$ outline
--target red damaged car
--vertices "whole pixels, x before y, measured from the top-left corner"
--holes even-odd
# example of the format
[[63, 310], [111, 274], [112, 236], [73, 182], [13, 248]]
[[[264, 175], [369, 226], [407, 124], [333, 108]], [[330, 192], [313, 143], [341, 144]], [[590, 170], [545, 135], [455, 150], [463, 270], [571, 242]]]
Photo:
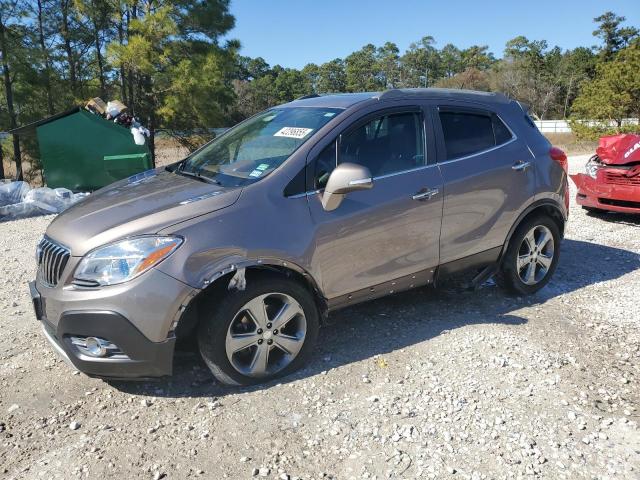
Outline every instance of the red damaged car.
[[640, 135], [622, 134], [601, 138], [595, 155], [589, 159], [586, 165], [586, 172], [570, 176], [578, 188], [576, 201], [587, 210], [601, 210], [640, 214]]

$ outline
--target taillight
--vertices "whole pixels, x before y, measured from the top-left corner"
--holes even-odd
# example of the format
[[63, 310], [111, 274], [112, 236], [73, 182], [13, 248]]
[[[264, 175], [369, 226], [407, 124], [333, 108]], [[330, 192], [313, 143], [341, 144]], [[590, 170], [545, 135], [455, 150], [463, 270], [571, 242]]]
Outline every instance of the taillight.
[[569, 171], [568, 170], [568, 160], [567, 156], [564, 151], [557, 147], [552, 147], [549, 152], [550, 157], [555, 161], [558, 162], [565, 172]]

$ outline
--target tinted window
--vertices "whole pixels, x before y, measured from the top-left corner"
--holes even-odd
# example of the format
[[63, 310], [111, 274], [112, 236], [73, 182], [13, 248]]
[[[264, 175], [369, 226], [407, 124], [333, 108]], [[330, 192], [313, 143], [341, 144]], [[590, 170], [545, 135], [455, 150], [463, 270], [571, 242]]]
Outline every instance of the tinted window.
[[453, 159], [478, 152], [495, 146], [495, 141], [491, 116], [465, 112], [460, 112], [440, 111], [440, 117], [447, 154], [447, 159]]
[[306, 169], [303, 167], [289, 183], [285, 188], [283, 192], [284, 196], [288, 197], [296, 195], [306, 193]]
[[421, 115], [417, 113], [398, 113], [381, 116], [343, 135], [340, 143], [339, 162], [343, 163], [347, 162], [360, 164], [368, 167], [374, 177], [407, 170], [425, 165], [423, 128]]
[[512, 139], [512, 135], [510, 131], [507, 127], [497, 115], [493, 114], [492, 118], [495, 140], [495, 145], [500, 145]]

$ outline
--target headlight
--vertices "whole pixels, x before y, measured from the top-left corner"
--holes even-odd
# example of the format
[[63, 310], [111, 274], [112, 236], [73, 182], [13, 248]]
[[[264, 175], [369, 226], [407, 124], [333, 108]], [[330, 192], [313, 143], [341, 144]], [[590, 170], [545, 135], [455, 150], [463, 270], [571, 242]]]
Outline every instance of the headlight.
[[75, 271], [74, 279], [96, 285], [111, 285], [126, 282], [140, 275], [159, 263], [173, 253], [183, 242], [182, 238], [167, 236], [144, 236], [124, 240], [98, 248], [87, 254], [81, 261]]
[[589, 159], [590, 160], [586, 163], [585, 168], [586, 174], [590, 176], [591, 178], [595, 179], [597, 175], [597, 172], [600, 167], [600, 163], [596, 160], [596, 156]]

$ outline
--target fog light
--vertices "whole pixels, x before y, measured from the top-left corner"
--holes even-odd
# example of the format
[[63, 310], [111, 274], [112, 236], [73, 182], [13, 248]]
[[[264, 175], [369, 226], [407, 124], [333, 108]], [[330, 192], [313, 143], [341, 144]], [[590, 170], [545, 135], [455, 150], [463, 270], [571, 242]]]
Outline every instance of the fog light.
[[107, 351], [104, 345], [101, 340], [95, 337], [87, 337], [85, 343], [85, 347], [89, 355], [96, 357], [103, 357], [106, 355]]
[[77, 348], [79, 352], [85, 355], [97, 358], [107, 357], [112, 358], [128, 358], [119, 348], [118, 346], [103, 338], [97, 337], [92, 337], [70, 336], [71, 344]]

